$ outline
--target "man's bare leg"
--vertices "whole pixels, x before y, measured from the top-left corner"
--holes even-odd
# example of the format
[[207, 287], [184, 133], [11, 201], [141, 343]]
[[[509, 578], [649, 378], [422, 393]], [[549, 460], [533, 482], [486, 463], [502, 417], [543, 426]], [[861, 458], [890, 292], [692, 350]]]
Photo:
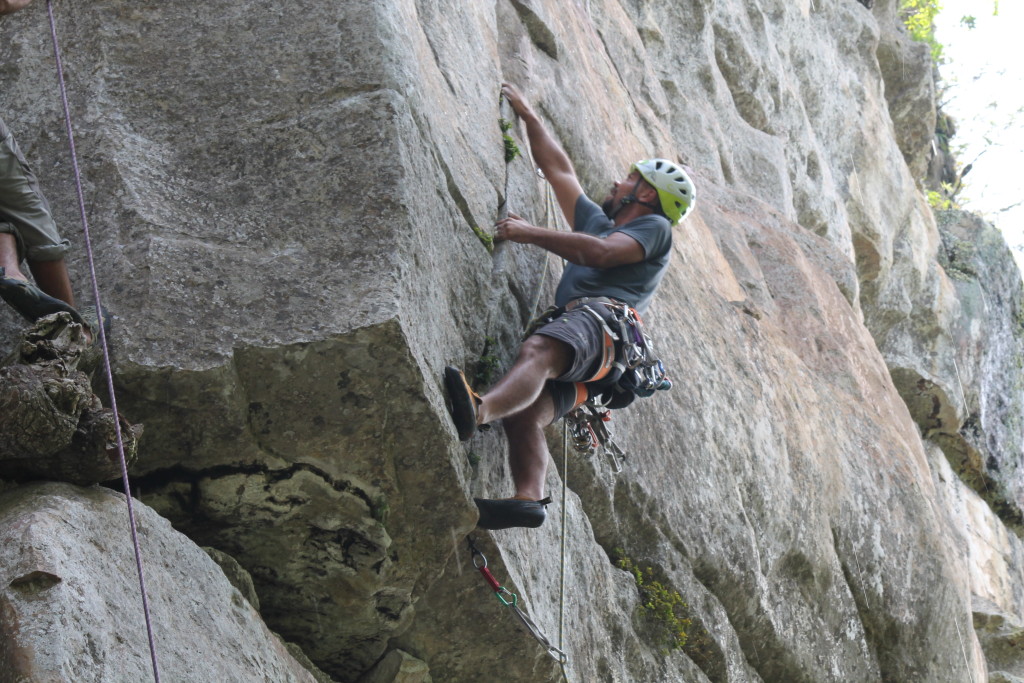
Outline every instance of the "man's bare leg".
[[514, 498], [522, 500], [538, 500], [543, 499], [546, 470], [549, 458], [547, 443], [543, 429], [554, 420], [554, 404], [548, 391], [542, 390], [537, 400], [525, 410], [505, 418], [503, 422], [509, 445], [509, 463], [515, 490]]
[[523, 343], [516, 361], [510, 369], [491, 389], [481, 396], [481, 402], [477, 409], [478, 423], [482, 424], [507, 417], [525, 411], [536, 403], [540, 397], [546, 381], [563, 375], [571, 365], [573, 351], [568, 344], [544, 335], [532, 335]]
[[[29, 261], [28, 265], [39, 289], [51, 296], [59, 299], [74, 307], [74, 298], [70, 280], [65, 261], [60, 259], [53, 261]], [[28, 278], [22, 270], [18, 255], [16, 237], [10, 233], [0, 233], [0, 267], [4, 267], [6, 277], [28, 282]]]
[[16, 237], [10, 233], [0, 233], [0, 267], [4, 267], [6, 277], [20, 280], [27, 281], [28, 279], [21, 270], [18, 257]]
[[503, 418], [509, 445], [509, 463], [515, 490], [514, 500], [474, 499], [480, 511], [479, 527], [494, 530], [516, 527], [536, 528], [544, 522], [546, 514], [544, 507], [550, 501], [543, 498], [544, 482], [549, 455], [542, 428], [552, 421], [555, 410], [550, 393], [544, 389], [546, 381], [564, 375], [571, 365], [573, 350], [568, 344], [542, 335], [533, 335], [524, 342], [513, 366], [494, 387], [479, 399], [476, 412], [478, 424]]

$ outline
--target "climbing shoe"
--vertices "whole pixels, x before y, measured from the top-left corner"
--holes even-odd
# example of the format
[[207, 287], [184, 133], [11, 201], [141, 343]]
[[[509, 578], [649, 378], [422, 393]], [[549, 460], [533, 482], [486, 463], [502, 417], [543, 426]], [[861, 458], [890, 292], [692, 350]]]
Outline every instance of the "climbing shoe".
[[546, 514], [545, 506], [551, 503], [552, 498], [548, 497], [538, 501], [513, 499], [504, 499], [496, 500], [474, 498], [480, 513], [480, 517], [476, 527], [489, 530], [498, 530], [517, 527], [534, 528], [541, 526], [545, 520]]
[[479, 396], [472, 390], [461, 371], [449, 365], [444, 371], [444, 384], [451, 403], [450, 410], [460, 441], [466, 441], [473, 435], [477, 428], [477, 407], [480, 401]]
[[63, 312], [69, 313], [74, 321], [79, 324], [83, 323], [82, 317], [76, 309], [65, 302], [47, 294], [31, 283], [13, 278], [7, 277], [4, 269], [0, 267], [0, 297], [25, 318], [32, 322], [52, 313]]

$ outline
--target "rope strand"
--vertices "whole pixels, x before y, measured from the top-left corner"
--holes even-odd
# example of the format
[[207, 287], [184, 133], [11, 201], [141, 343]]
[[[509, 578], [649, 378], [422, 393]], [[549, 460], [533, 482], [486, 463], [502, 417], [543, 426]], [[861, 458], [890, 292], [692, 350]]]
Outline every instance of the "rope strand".
[[52, 5], [52, 0], [47, 0], [47, 9], [65, 124], [74, 176], [94, 302], [96, 307], [98, 334], [103, 356], [105, 373], [111, 409], [114, 414], [115, 431], [123, 484], [140, 587], [153, 671], [155, 682], [160, 683], [159, 671], [148, 599], [146, 590], [139, 542], [129, 481], [119, 414], [117, 407], [107, 339], [102, 320], [102, 310], [84, 198], [81, 175], [78, 163], [66, 86]]
[[[567, 504], [568, 446], [568, 423], [563, 419], [563, 462], [561, 512], [560, 574], [559, 579], [559, 610], [558, 649], [564, 653], [566, 649], [563, 641], [564, 633], [565, 592], [566, 544], [567, 512]], [[568, 683], [569, 679], [566, 665], [568, 660], [567, 655], [560, 663], [563, 681]]]

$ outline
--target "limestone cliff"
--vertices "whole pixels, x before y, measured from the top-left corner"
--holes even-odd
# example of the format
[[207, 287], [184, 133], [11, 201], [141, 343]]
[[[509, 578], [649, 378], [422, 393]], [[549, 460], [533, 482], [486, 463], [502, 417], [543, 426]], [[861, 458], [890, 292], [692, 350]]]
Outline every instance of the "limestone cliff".
[[[141, 499], [196, 543], [227, 554], [251, 575], [262, 619], [335, 681], [558, 681], [560, 668], [494, 598], [470, 562], [465, 539], [475, 523], [474, 495], [507, 496], [504, 438], [499, 427], [461, 446], [447, 417], [439, 379], [443, 365], [509, 364], [525, 320], [550, 298], [561, 264], [532, 248], [504, 244], [490, 253], [477, 234], [507, 210], [556, 227], [545, 186], [526, 157], [505, 162], [498, 89], [504, 79], [521, 85], [570, 155], [589, 194], [600, 196], [634, 159], [661, 154], [686, 164], [699, 188], [698, 209], [675, 233], [673, 265], [647, 317], [676, 386], [614, 415], [615, 439], [628, 454], [620, 474], [607, 459], [570, 457], [566, 482], [552, 467], [548, 486], [558, 501], [540, 531], [473, 532], [492, 569], [543, 631], [557, 641], [560, 610], [571, 681], [975, 681], [1020, 674], [1019, 632], [1024, 600], [1021, 541], [1021, 280], [993, 230], [962, 215], [943, 216], [941, 232], [919, 189], [936, 117], [930, 60], [900, 29], [895, 2], [740, 0], [414, 0], [172, 3], [153, 0], [56, 1], [102, 290], [114, 318], [113, 355], [120, 410], [145, 427], [133, 480]], [[37, 169], [76, 251], [71, 265], [80, 284], [85, 274], [43, 8], [36, 6], [0, 22], [1, 112]], [[691, 645], [668, 652], [644, 613], [633, 577], [612, 559], [624, 554], [688, 602]], [[237, 680], [280, 680], [253, 664]], [[0, 312], [4, 336], [14, 339], [17, 320]], [[559, 547], [564, 511], [566, 554], [563, 591]], [[555, 425], [550, 440], [561, 465], [561, 429]], [[157, 601], [182, 600], [170, 583]], [[528, 157], [521, 128], [508, 132]]]

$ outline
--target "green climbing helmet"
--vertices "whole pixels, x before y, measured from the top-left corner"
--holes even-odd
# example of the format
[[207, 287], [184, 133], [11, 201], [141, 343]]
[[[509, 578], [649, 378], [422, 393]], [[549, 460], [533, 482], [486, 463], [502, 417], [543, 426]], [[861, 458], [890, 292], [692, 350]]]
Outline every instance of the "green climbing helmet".
[[688, 176], [679, 165], [665, 159], [650, 159], [638, 161], [630, 168], [639, 172], [645, 181], [657, 190], [662, 210], [669, 220], [674, 224], [682, 220], [692, 209], [696, 199], [694, 185]]

